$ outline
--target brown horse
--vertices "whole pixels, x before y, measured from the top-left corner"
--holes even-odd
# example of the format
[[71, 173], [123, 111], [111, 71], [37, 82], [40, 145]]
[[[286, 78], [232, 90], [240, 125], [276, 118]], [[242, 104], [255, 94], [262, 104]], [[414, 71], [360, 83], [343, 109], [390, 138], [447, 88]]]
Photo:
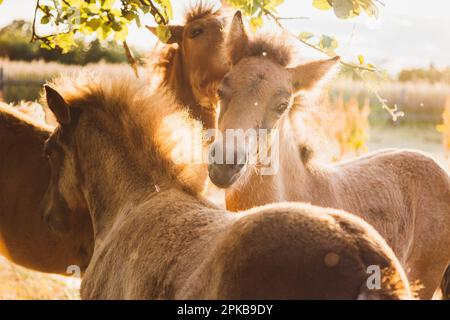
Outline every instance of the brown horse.
[[[214, 143], [211, 153], [212, 162], [209, 166], [209, 174], [213, 183], [226, 189], [226, 203], [229, 210], [237, 211], [279, 201], [301, 201], [325, 207], [339, 208], [358, 215], [375, 227], [393, 249], [409, 273], [410, 280], [421, 282], [424, 287], [420, 292], [421, 298], [431, 298], [450, 262], [450, 179], [448, 173], [431, 158], [416, 151], [385, 150], [349, 161], [331, 165], [323, 165], [314, 160], [308, 141], [308, 126], [305, 106], [296, 104], [302, 99], [294, 98], [299, 93], [304, 94], [321, 81], [338, 62], [338, 58], [311, 62], [290, 68], [286, 67], [290, 60], [290, 49], [267, 36], [263, 39], [250, 40], [243, 26], [240, 14], [235, 14], [227, 41], [227, 49], [232, 66], [230, 71], [225, 77], [220, 88], [221, 108], [217, 127], [226, 137]], [[274, 139], [271, 147], [274, 154], [279, 141], [279, 154], [271, 164], [277, 170], [265, 175], [260, 153], [256, 155], [255, 163], [251, 163], [249, 152], [253, 147], [249, 139], [244, 143], [223, 147], [227, 141], [225, 131], [229, 129], [258, 130], [262, 129], [271, 130], [274, 136], [278, 133], [279, 140]], [[231, 164], [218, 159], [217, 154], [231, 154]]]
[[[374, 229], [360, 219], [344, 212], [299, 204], [290, 203], [261, 207], [237, 215], [220, 209], [206, 201], [199, 195], [204, 183], [198, 171], [206, 171], [204, 165], [185, 164], [175, 161], [173, 151], [180, 143], [173, 139], [175, 130], [190, 130], [185, 112], [179, 112], [174, 99], [163, 90], [153, 94], [148, 92], [145, 85], [127, 79], [95, 78], [85, 77], [61, 80], [46, 88], [47, 102], [60, 124], [49, 139], [45, 149], [52, 168], [52, 178], [46, 197], [45, 215], [49, 221], [64, 221], [61, 205], [71, 208], [83, 198], [90, 211], [95, 234], [94, 255], [82, 281], [81, 296], [85, 299], [218, 299], [270, 298], [274, 299], [297, 298], [324, 299], [388, 299], [411, 298], [408, 282], [394, 254]], [[367, 270], [372, 267], [379, 268], [379, 287], [370, 287]]]
[[[153, 69], [159, 71], [162, 75], [161, 85], [172, 90], [179, 103], [187, 107], [191, 115], [202, 122], [205, 128], [215, 128], [217, 98], [216, 93], [217, 87], [229, 68], [222, 49], [224, 40], [223, 36], [226, 20], [221, 10], [214, 10], [212, 6], [201, 2], [187, 12], [184, 25], [170, 25], [171, 37], [168, 41], [166, 47], [160, 52]], [[146, 27], [151, 31], [156, 34], [156, 27]]]
[[74, 212], [65, 212], [71, 221], [72, 229], [65, 235], [56, 235], [48, 229], [39, 210], [42, 199], [50, 179], [50, 167], [42, 152], [45, 143], [54, 128], [36, 122], [8, 105], [0, 104], [0, 149], [2, 153], [0, 157], [0, 254], [17, 264], [43, 272], [66, 274], [68, 266], [77, 265], [83, 272], [88, 264], [93, 250], [92, 228], [89, 216], [86, 211], [79, 208]]

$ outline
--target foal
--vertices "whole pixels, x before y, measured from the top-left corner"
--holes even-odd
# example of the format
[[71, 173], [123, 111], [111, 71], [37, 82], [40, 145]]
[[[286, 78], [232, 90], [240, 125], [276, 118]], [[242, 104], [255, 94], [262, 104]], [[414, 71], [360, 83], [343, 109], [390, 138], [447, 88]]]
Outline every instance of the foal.
[[[205, 128], [215, 128], [217, 98], [216, 93], [217, 87], [228, 69], [228, 65], [222, 49], [224, 39], [223, 32], [226, 20], [220, 10], [214, 10], [212, 6], [201, 3], [187, 12], [184, 25], [169, 25], [171, 36], [154, 65], [154, 70], [160, 71], [162, 75], [161, 85], [172, 90], [179, 103], [187, 107], [191, 115], [202, 123]], [[156, 34], [156, 27], [146, 27], [151, 31]]]
[[[42, 156], [43, 143], [51, 133], [51, 128], [36, 123], [7, 106], [0, 106], [0, 150], [9, 150], [0, 160], [0, 243], [0, 253], [16, 263], [38, 271], [65, 274], [68, 265], [79, 265], [82, 271], [87, 267], [93, 248], [92, 230], [90, 219], [85, 209], [77, 209], [76, 217], [77, 222], [69, 234], [63, 237], [54, 235], [40, 219], [41, 217], [37, 209], [49, 180], [49, 169], [47, 161]], [[185, 26], [170, 26], [173, 36], [168, 42], [179, 44], [169, 46], [163, 51], [156, 66], [163, 74], [162, 86], [166, 86], [172, 90], [183, 105], [188, 106], [193, 116], [201, 120], [205, 127], [215, 127], [215, 88], [226, 71], [221, 49], [223, 38], [222, 31], [225, 21], [220, 12], [204, 5], [198, 5], [187, 13]], [[68, 223], [63, 221], [49, 221], [50, 224]], [[68, 213], [65, 217], [72, 217], [72, 213]]]
[[0, 158], [0, 254], [17, 264], [42, 272], [66, 274], [69, 265], [76, 265], [80, 267], [82, 272], [86, 268], [91, 256], [93, 245], [91, 222], [86, 210], [79, 209], [74, 212], [67, 212], [68, 218], [71, 222], [72, 227], [69, 233], [63, 236], [55, 235], [44, 222], [39, 208], [50, 179], [50, 168], [42, 152], [45, 143], [52, 131], [51, 127], [38, 123], [8, 105], [0, 104], [0, 148], [2, 152]]
[[[224, 79], [219, 92], [221, 107], [217, 128], [223, 133], [228, 129], [277, 129], [279, 134], [279, 169], [269, 176], [261, 174], [261, 164], [251, 165], [243, 159], [241, 163], [225, 164], [214, 159], [225, 143], [218, 140], [211, 150], [211, 158], [215, 160], [209, 167], [209, 174], [213, 183], [226, 189], [226, 205], [229, 210], [237, 211], [279, 201], [299, 201], [327, 207], [339, 208], [358, 215], [371, 224], [385, 238], [407, 270], [410, 280], [419, 280], [424, 287], [420, 292], [421, 298], [431, 298], [450, 262], [450, 179], [448, 173], [432, 159], [421, 153], [412, 151], [387, 150], [333, 165], [322, 165], [313, 160], [311, 149], [307, 143], [307, 124], [302, 107], [293, 103], [295, 95], [312, 89], [338, 62], [337, 58], [313, 62], [291, 68], [285, 67], [289, 62], [290, 49], [269, 39], [248, 40], [239, 12], [234, 16], [227, 42], [227, 49], [233, 66]], [[228, 154], [246, 155], [250, 145], [244, 143], [224, 152]]]
[[[411, 297], [407, 280], [393, 253], [374, 229], [360, 219], [341, 211], [287, 203], [257, 208], [237, 215], [217, 208], [198, 195], [203, 185], [198, 173], [204, 167], [178, 163], [172, 157], [178, 142], [173, 140], [175, 129], [188, 130], [185, 113], [178, 112], [174, 100], [163, 90], [150, 95], [144, 87], [130, 81], [82, 77], [58, 81], [54, 87], [46, 86], [47, 103], [58, 119], [59, 126], [48, 140], [45, 151], [51, 163], [52, 179], [46, 197], [47, 203], [70, 205], [84, 199], [92, 217], [95, 236], [94, 255], [83, 279], [81, 293], [82, 299], [219, 299], [270, 298], [274, 299], [297, 298], [322, 299], [395, 299]], [[379, 290], [368, 289], [368, 266], [378, 267], [381, 272]], [[44, 215], [58, 220], [63, 212], [48, 206]]]

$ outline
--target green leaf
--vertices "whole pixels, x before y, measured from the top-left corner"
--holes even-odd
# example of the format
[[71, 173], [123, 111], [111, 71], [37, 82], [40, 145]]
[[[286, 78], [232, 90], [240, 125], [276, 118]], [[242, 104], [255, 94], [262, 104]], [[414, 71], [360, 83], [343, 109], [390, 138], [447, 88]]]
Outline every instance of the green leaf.
[[75, 45], [74, 36], [75, 35], [72, 32], [66, 33], [59, 34], [55, 36], [54, 41], [57, 46], [62, 49], [62, 53], [65, 54], [69, 52], [71, 48]]
[[97, 35], [99, 40], [102, 41], [106, 40], [111, 33], [112, 32], [111, 23], [110, 25], [107, 21], [100, 26], [102, 27], [97, 30]]
[[312, 2], [313, 7], [314, 7], [320, 10], [328, 10], [332, 8], [328, 0], [313, 0], [313, 4]]
[[72, 0], [68, 1], [70, 4], [70, 6], [75, 7], [76, 7], [80, 8], [83, 4], [84, 1], [82, 0]]
[[116, 32], [120, 32], [122, 29], [122, 25], [120, 23], [116, 22], [115, 21], [112, 25], [112, 30]]
[[124, 18], [128, 20], [128, 21], [132, 21], [132, 20], [136, 19], [137, 15], [133, 12], [127, 12], [124, 14]]
[[116, 0], [102, 0], [102, 6], [101, 4], [102, 9], [106, 10], [110, 10], [113, 6], [115, 4]]
[[164, 43], [165, 43], [170, 39], [171, 35], [170, 29], [165, 25], [159, 25], [156, 29], [156, 34], [160, 41], [161, 41]]
[[298, 37], [302, 40], [308, 40], [314, 37], [314, 34], [310, 32], [301, 32]]
[[253, 32], [255, 32], [263, 25], [263, 21], [262, 17], [258, 16], [259, 17], [252, 17], [250, 20], [250, 27]]
[[364, 60], [365, 62], [364, 56], [360, 54], [359, 56], [358, 54], [358, 60], [360, 64], [360, 65], [364, 65]]
[[91, 19], [85, 23], [87, 27], [91, 29], [92, 31], [96, 31], [101, 25], [102, 24], [102, 20], [98, 18], [94, 18], [92, 19]]
[[351, 0], [333, 0], [333, 7], [335, 14], [338, 18], [345, 19], [349, 18], [353, 16], [354, 16], [356, 11], [359, 10], [359, 5], [358, 3]]
[[128, 29], [127, 25], [122, 25], [122, 29], [114, 34], [115, 40], [118, 42], [122, 42], [126, 40], [128, 33]]
[[98, 14], [100, 11], [100, 9], [95, 2], [94, 3], [90, 3], [86, 5], [86, 7], [89, 11], [90, 13], [94, 14]]
[[41, 24], [48, 24], [50, 21], [50, 17], [48, 15], [44, 15], [44, 17], [43, 15], [40, 21]]
[[173, 11], [172, 6], [170, 0], [157, 0], [156, 2], [163, 6], [168, 18], [171, 19], [173, 18]]
[[323, 49], [335, 49], [338, 47], [338, 43], [336, 39], [334, 37], [325, 35], [322, 35], [320, 39], [319, 46]]
[[365, 11], [368, 16], [378, 18], [379, 12], [378, 8], [375, 3], [371, 0], [358, 0], [359, 3], [361, 8]]

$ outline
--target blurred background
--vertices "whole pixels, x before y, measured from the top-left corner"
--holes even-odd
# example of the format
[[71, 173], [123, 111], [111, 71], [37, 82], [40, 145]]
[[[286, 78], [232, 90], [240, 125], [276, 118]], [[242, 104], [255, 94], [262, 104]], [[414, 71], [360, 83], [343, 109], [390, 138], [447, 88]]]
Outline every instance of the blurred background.
[[[320, 107], [318, 120], [328, 141], [324, 146], [332, 162], [384, 148], [414, 148], [428, 153], [449, 169], [450, 141], [450, 53], [450, 2], [443, 0], [385, 0], [379, 3], [377, 18], [362, 13], [351, 19], [337, 19], [333, 10], [320, 10], [310, 3], [317, 1], [277, 0], [277, 15], [287, 30], [304, 40], [315, 41], [326, 50], [339, 55], [346, 61], [365, 66], [377, 66], [376, 77], [369, 72], [355, 72], [354, 68], [344, 66], [338, 76], [330, 82], [316, 102]], [[37, 102], [43, 84], [56, 76], [85, 68], [102, 71], [107, 70], [117, 76], [132, 72], [123, 48], [112, 39], [78, 38], [74, 49], [64, 54], [59, 51], [42, 48], [39, 42], [30, 42], [36, 0], [4, 0], [0, 7], [0, 102], [15, 104], [22, 111], [42, 121], [50, 121]], [[14, 265], [0, 257], [0, 298], [78, 298], [77, 281], [36, 273]], [[146, 57], [157, 45], [158, 39], [145, 29], [134, 24], [129, 27], [127, 42], [137, 59]], [[172, 0], [174, 23], [182, 22], [183, 12], [193, 1]], [[325, 57], [322, 53], [298, 42], [298, 50], [303, 60]], [[270, 31], [278, 28], [274, 21], [263, 21], [261, 31]], [[141, 17], [142, 25], [155, 23], [151, 15]]]

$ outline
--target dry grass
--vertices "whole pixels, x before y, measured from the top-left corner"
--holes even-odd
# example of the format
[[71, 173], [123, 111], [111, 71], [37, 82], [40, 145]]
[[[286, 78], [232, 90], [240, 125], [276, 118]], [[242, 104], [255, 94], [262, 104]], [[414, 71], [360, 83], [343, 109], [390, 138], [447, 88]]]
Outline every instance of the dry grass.
[[16, 265], [8, 261], [4, 258], [0, 256], [0, 300], [28, 300], [32, 299], [59, 300], [70, 300], [79, 299], [79, 280], [56, 275], [45, 274], [33, 271]]
[[[61, 75], [69, 75], [84, 70], [101, 73], [107, 73], [114, 77], [121, 77], [133, 73], [132, 69], [126, 64], [116, 64], [100, 63], [83, 66], [73, 65], [66, 65], [55, 62], [35, 61], [31, 62], [19, 61], [11, 61], [0, 58], [0, 66], [4, 71], [4, 76], [6, 83], [3, 95], [0, 91], [0, 102], [3, 96], [3, 101], [16, 103], [22, 100], [32, 101], [38, 99], [43, 84], [52, 79]], [[139, 73], [143, 74], [141, 69]]]
[[[404, 112], [405, 116], [399, 119], [399, 123], [431, 123], [435, 124], [440, 123], [446, 100], [450, 93], [450, 84], [438, 83], [433, 84], [422, 82], [398, 82], [392, 81], [382, 83], [376, 86], [381, 97], [387, 100], [387, 104], [391, 107], [397, 105], [400, 111]], [[371, 124], [379, 124], [392, 123], [392, 119], [386, 111], [382, 109], [379, 102], [365, 84], [361, 82], [348, 80], [338, 80], [333, 83], [331, 91], [333, 97], [343, 94], [346, 100], [351, 96], [358, 99], [361, 103], [369, 99], [371, 110]]]
[[333, 157], [334, 160], [339, 160], [350, 154], [359, 155], [368, 151], [366, 144], [368, 138], [370, 107], [368, 98], [361, 105], [358, 101], [357, 97], [353, 96], [346, 102], [344, 98], [344, 93], [341, 92], [339, 96], [335, 99], [331, 99], [329, 95], [325, 94], [321, 100], [320, 104], [321, 114], [318, 120], [320, 126], [325, 132], [326, 137], [331, 141], [335, 143], [337, 147], [336, 153]]
[[128, 73], [132, 73], [132, 69], [126, 64], [114, 64], [104, 63], [90, 64], [85, 66], [60, 64], [56, 62], [47, 62], [40, 60], [31, 62], [21, 61], [12, 61], [5, 59], [0, 59], [0, 67], [4, 69], [6, 80], [30, 80], [41, 81], [43, 82], [56, 76], [63, 74], [70, 74], [82, 70], [88, 70], [105, 73], [105, 72], [117, 75]]

